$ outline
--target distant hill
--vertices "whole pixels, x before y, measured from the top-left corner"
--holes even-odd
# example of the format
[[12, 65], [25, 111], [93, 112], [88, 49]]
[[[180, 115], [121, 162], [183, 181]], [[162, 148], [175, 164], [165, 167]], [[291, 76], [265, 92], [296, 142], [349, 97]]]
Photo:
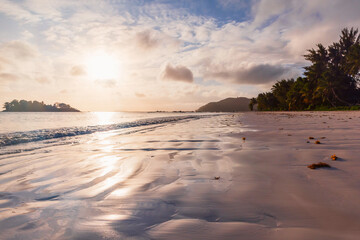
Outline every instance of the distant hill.
[[211, 102], [199, 108], [196, 112], [235, 112], [246, 111], [250, 111], [249, 107], [250, 99], [243, 97], [240, 97], [236, 98], [227, 98], [217, 102]]
[[33, 101], [20, 100], [20, 101], [16, 100], [12, 100], [14, 101], [4, 103], [3, 109], [4, 108], [6, 109], [2, 112], [80, 112], [79, 110], [74, 108], [67, 104], [63, 103], [56, 103], [52, 105], [44, 104], [43, 102]]

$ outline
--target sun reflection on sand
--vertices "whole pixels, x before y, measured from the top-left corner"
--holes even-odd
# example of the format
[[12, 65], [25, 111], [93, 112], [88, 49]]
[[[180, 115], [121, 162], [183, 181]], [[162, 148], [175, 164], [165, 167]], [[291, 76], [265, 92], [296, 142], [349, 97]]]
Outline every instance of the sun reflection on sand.
[[118, 161], [122, 159], [121, 158], [114, 156], [105, 156], [99, 159], [98, 158], [99, 166], [100, 164], [103, 170], [101, 175], [105, 175], [109, 173], [115, 169]]
[[110, 196], [116, 198], [127, 196], [131, 190], [126, 184], [127, 180], [128, 180], [137, 172], [142, 168], [142, 164], [135, 159], [126, 159], [118, 155], [104, 153], [88, 158], [88, 160], [94, 167], [96, 166], [97, 171], [91, 174], [93, 179], [91, 186], [84, 189], [80, 190], [73, 194], [73, 197], [81, 198], [104, 197]]

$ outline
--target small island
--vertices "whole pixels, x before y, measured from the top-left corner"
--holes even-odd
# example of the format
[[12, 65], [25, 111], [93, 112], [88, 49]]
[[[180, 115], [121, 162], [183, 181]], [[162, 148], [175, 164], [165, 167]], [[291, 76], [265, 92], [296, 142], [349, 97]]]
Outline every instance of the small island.
[[217, 102], [211, 102], [203, 106], [196, 110], [196, 112], [238, 112], [249, 111], [249, 109], [250, 99], [243, 97], [239, 97], [235, 98], [227, 98]]
[[5, 102], [3, 108], [4, 108], [3, 112], [80, 112], [79, 110], [74, 108], [67, 104], [63, 103], [56, 103], [52, 105], [50, 104], [46, 104], [43, 102], [35, 101], [31, 101], [21, 100], [19, 101], [15, 99], [16, 100], [14, 100], [10, 102]]

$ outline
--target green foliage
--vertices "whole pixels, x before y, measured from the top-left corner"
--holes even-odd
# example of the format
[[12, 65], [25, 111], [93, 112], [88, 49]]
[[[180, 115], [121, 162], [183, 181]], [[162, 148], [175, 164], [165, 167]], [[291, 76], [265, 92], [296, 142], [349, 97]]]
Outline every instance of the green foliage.
[[289, 106], [287, 96], [287, 94], [290, 90], [295, 81], [293, 80], [295, 79], [284, 80], [279, 81], [273, 85], [272, 89], [271, 89], [278, 103], [277, 105], [277, 109], [280, 110], [289, 110]]
[[258, 105], [258, 110], [263, 111], [279, 110], [278, 107], [279, 103], [278, 101], [272, 92], [265, 92], [267, 93], [262, 93], [258, 95], [257, 99]]
[[257, 103], [257, 102], [256, 98], [252, 98], [250, 99], [249, 108], [252, 112], [254, 108], [255, 103], [256, 105]]
[[63, 103], [56, 103], [53, 105], [47, 105], [42, 102], [21, 100], [19, 101], [15, 99], [14, 101], [4, 103], [3, 107], [5, 112], [78, 112], [80, 111], [74, 108], [73, 109], [70, 105]]
[[348, 110], [359, 109], [360, 99], [360, 36], [357, 29], [351, 28], [352, 29], [344, 28], [341, 33], [339, 42], [334, 43], [330, 46], [326, 47], [321, 44], [317, 44], [315, 49], [310, 49], [306, 55], [304, 55], [305, 59], [311, 62], [310, 66], [305, 67], [304, 77], [300, 77], [296, 79], [281, 80], [275, 83], [270, 92], [264, 93], [260, 93], [257, 98], [258, 110], [268, 111], [287, 110], [330, 110], [335, 109]]

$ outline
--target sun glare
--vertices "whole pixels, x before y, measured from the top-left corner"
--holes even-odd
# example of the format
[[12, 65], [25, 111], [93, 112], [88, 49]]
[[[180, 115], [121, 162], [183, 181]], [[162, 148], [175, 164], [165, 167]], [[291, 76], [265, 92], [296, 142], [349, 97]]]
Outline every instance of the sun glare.
[[97, 80], [116, 79], [119, 75], [120, 71], [120, 67], [119, 60], [114, 56], [101, 51], [100, 51], [88, 56], [88, 57], [86, 61], [86, 70], [89, 76], [90, 77]]

